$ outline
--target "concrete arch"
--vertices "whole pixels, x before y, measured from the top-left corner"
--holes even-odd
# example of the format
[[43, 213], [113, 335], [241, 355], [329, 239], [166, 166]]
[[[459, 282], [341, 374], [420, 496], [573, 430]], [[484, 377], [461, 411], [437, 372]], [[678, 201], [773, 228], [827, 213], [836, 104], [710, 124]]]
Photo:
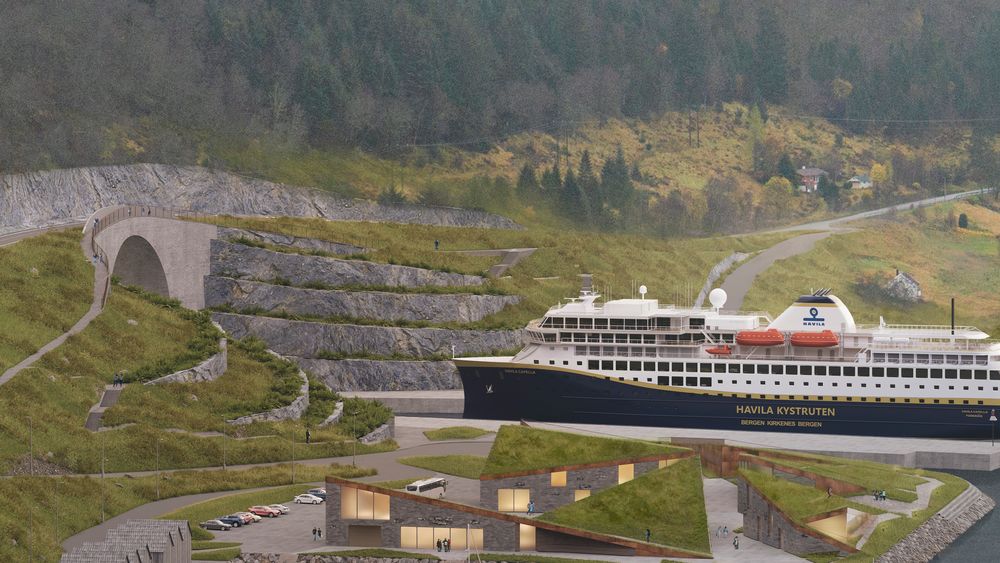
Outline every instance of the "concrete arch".
[[170, 296], [169, 286], [164, 268], [160, 259], [153, 247], [145, 238], [134, 234], [125, 240], [118, 251], [112, 275], [121, 279], [122, 283], [129, 285], [137, 285], [148, 291], [166, 297]]
[[160, 217], [140, 216], [130, 216], [101, 228], [96, 237], [96, 242], [104, 252], [109, 271], [121, 278], [124, 283], [139, 285], [149, 291], [179, 300], [184, 306], [193, 309], [205, 308], [204, 277], [210, 273], [210, 241], [218, 237], [218, 226]]

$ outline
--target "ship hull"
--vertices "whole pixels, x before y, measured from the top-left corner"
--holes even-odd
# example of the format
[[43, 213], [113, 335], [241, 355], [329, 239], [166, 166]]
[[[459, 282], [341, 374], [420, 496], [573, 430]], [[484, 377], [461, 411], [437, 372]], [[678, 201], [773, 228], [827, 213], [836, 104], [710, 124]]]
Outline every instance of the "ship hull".
[[868, 400], [838, 401], [743, 398], [618, 380], [566, 370], [506, 365], [500, 363], [456, 361], [464, 390], [464, 418], [477, 419], [518, 420], [728, 430], [777, 431], [826, 434], [967, 439], [990, 439], [994, 429], [989, 421], [991, 405], [921, 404]]

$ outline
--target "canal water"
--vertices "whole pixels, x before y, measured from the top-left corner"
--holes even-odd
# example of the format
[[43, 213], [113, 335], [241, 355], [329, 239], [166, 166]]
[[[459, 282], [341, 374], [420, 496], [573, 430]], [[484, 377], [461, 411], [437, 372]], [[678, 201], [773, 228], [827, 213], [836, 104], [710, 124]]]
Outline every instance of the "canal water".
[[[932, 560], [938, 563], [963, 563], [981, 561], [996, 561], [1000, 556], [998, 552], [998, 538], [1000, 538], [1000, 506], [978, 522], [957, 540]], [[1000, 501], [1000, 470], [991, 472], [971, 471], [948, 471], [970, 482], [996, 501]]]

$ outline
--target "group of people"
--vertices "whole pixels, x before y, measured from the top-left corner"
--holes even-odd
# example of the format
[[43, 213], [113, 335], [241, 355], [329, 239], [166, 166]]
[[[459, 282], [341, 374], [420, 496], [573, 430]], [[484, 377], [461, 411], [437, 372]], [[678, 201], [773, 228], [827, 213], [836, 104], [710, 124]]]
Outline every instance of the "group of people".
[[451, 547], [450, 540], [451, 539], [446, 538], [442, 539], [438, 539], [436, 542], [436, 547], [438, 552], [449, 552]]
[[314, 527], [312, 530], [313, 541], [322, 540], [322, 529], [318, 527]]
[[887, 498], [885, 490], [880, 490], [876, 489], [872, 491], [873, 499], [875, 501], [885, 501]]
[[118, 372], [114, 374], [113, 385], [114, 388], [120, 388], [124, 386], [125, 382], [124, 376], [125, 378], [124, 372]]
[[717, 529], [716, 533], [716, 537], [722, 538], [723, 537], [728, 537], [729, 535], [729, 531], [728, 526], [719, 526]]

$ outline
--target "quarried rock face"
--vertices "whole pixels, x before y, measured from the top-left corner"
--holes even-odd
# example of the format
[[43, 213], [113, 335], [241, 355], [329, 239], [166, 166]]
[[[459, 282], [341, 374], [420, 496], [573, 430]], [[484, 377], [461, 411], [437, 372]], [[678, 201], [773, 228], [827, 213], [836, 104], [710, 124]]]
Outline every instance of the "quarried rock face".
[[333, 242], [318, 239], [298, 237], [282, 234], [263, 231], [224, 227], [219, 227], [219, 238], [228, 241], [235, 241], [241, 239], [256, 242], [324, 252], [330, 254], [345, 255], [365, 253], [366, 249], [352, 244]]
[[446, 390], [462, 388], [457, 369], [451, 361], [387, 361], [356, 359], [330, 360], [303, 358], [292, 358], [301, 368], [313, 374], [330, 389], [338, 392], [351, 391], [399, 391], [422, 390]]
[[211, 244], [211, 274], [215, 276], [252, 279], [261, 281], [284, 280], [293, 285], [321, 284], [332, 287], [352, 285], [417, 287], [422, 286], [457, 286], [480, 285], [485, 281], [479, 276], [442, 272], [413, 267], [385, 264], [360, 260], [342, 260], [333, 258], [283, 253], [214, 239]]
[[207, 307], [228, 305], [238, 310], [256, 309], [322, 318], [341, 317], [397, 321], [456, 322], [473, 322], [498, 312], [505, 307], [519, 302], [520, 298], [515, 296], [481, 295], [468, 294], [398, 293], [371, 291], [316, 290], [268, 284], [254, 281], [208, 276], [205, 280], [205, 303]]
[[491, 355], [496, 351], [522, 347], [522, 331], [496, 330], [492, 331], [460, 330], [429, 328], [411, 328], [334, 324], [299, 321], [225, 313], [213, 313], [213, 318], [232, 338], [241, 339], [247, 336], [255, 336], [267, 342], [269, 348], [283, 355], [317, 359], [323, 351], [347, 354], [377, 354], [387, 356], [398, 355], [415, 358], [451, 355], [454, 347], [454, 352], [461, 355], [474, 354]]

